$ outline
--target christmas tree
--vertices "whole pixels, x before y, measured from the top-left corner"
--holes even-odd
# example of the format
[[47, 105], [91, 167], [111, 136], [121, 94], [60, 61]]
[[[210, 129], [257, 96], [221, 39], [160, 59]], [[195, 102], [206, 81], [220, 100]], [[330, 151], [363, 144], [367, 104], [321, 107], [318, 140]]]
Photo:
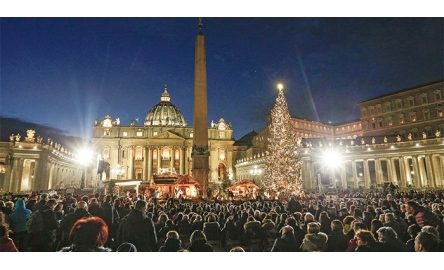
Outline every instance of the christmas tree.
[[280, 83], [278, 87], [279, 90], [275, 105], [271, 111], [271, 122], [269, 129], [268, 148], [266, 154], [267, 161], [263, 184], [266, 192], [270, 194], [297, 194], [301, 191], [303, 182], [301, 175], [302, 160], [297, 149], [301, 144], [301, 138], [296, 136], [286, 100]]

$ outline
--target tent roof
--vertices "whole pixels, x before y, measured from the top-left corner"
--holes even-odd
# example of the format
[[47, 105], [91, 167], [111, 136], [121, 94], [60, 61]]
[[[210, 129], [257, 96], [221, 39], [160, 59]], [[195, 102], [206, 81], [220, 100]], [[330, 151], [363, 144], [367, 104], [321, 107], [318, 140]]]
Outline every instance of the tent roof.
[[232, 190], [243, 187], [246, 188], [255, 188], [259, 189], [259, 187], [248, 179], [245, 179], [237, 183], [232, 186], [227, 188], [227, 190]]
[[177, 180], [174, 184], [177, 185], [193, 185], [197, 187], [198, 189], [202, 189], [202, 188], [198, 182], [195, 179], [188, 175], [180, 175]]

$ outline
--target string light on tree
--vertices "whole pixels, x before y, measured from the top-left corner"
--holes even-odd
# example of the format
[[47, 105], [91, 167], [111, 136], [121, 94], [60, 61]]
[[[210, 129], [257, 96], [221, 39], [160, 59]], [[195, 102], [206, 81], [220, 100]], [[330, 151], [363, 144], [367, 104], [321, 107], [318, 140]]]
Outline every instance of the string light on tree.
[[301, 193], [303, 182], [301, 175], [302, 160], [297, 150], [301, 143], [301, 138], [296, 136], [286, 100], [284, 94], [282, 84], [278, 84], [278, 94], [275, 105], [271, 111], [271, 123], [269, 127], [268, 150], [267, 148], [266, 167], [263, 182], [265, 189], [268, 193], [275, 194], [284, 192], [294, 194]]

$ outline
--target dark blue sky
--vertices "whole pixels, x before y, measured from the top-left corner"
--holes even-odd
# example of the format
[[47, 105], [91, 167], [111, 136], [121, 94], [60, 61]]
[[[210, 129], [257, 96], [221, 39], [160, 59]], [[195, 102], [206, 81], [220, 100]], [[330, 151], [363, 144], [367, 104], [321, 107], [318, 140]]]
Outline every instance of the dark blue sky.
[[[209, 18], [203, 17], [203, 30], [206, 36], [208, 93], [208, 121], [224, 118], [227, 122], [231, 122], [236, 140], [254, 129], [258, 131], [265, 127], [265, 118], [273, 106], [277, 95], [276, 83], [283, 83], [291, 115], [317, 121], [338, 123], [359, 119], [359, 110], [357, 103], [383, 94], [438, 80], [444, 77], [443, 62], [443, 18]], [[109, 113], [113, 119], [120, 117], [122, 125], [129, 125], [131, 119], [139, 118], [138, 125], [142, 125], [147, 112], [159, 102], [165, 83], [168, 87], [172, 103], [178, 107], [192, 127], [193, 115], [194, 44], [198, 28], [198, 18], [1, 18], [1, 83], [0, 112], [2, 116], [15, 117], [65, 130], [68, 135], [90, 138], [95, 118], [103, 119]]]

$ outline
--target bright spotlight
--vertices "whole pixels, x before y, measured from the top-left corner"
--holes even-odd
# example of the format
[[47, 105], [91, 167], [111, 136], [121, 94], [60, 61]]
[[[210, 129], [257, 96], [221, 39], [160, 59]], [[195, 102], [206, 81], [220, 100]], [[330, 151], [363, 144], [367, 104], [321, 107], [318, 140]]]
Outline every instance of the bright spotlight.
[[277, 86], [280, 91], [283, 89], [283, 85], [279, 83]]
[[339, 152], [334, 151], [332, 150], [328, 150], [330, 151], [325, 151], [323, 154], [323, 158], [324, 164], [328, 166], [333, 168], [338, 166], [341, 162], [342, 161], [342, 157]]
[[78, 152], [77, 157], [76, 157], [78, 162], [83, 163], [88, 163], [92, 158], [92, 151], [90, 150], [83, 149]]

